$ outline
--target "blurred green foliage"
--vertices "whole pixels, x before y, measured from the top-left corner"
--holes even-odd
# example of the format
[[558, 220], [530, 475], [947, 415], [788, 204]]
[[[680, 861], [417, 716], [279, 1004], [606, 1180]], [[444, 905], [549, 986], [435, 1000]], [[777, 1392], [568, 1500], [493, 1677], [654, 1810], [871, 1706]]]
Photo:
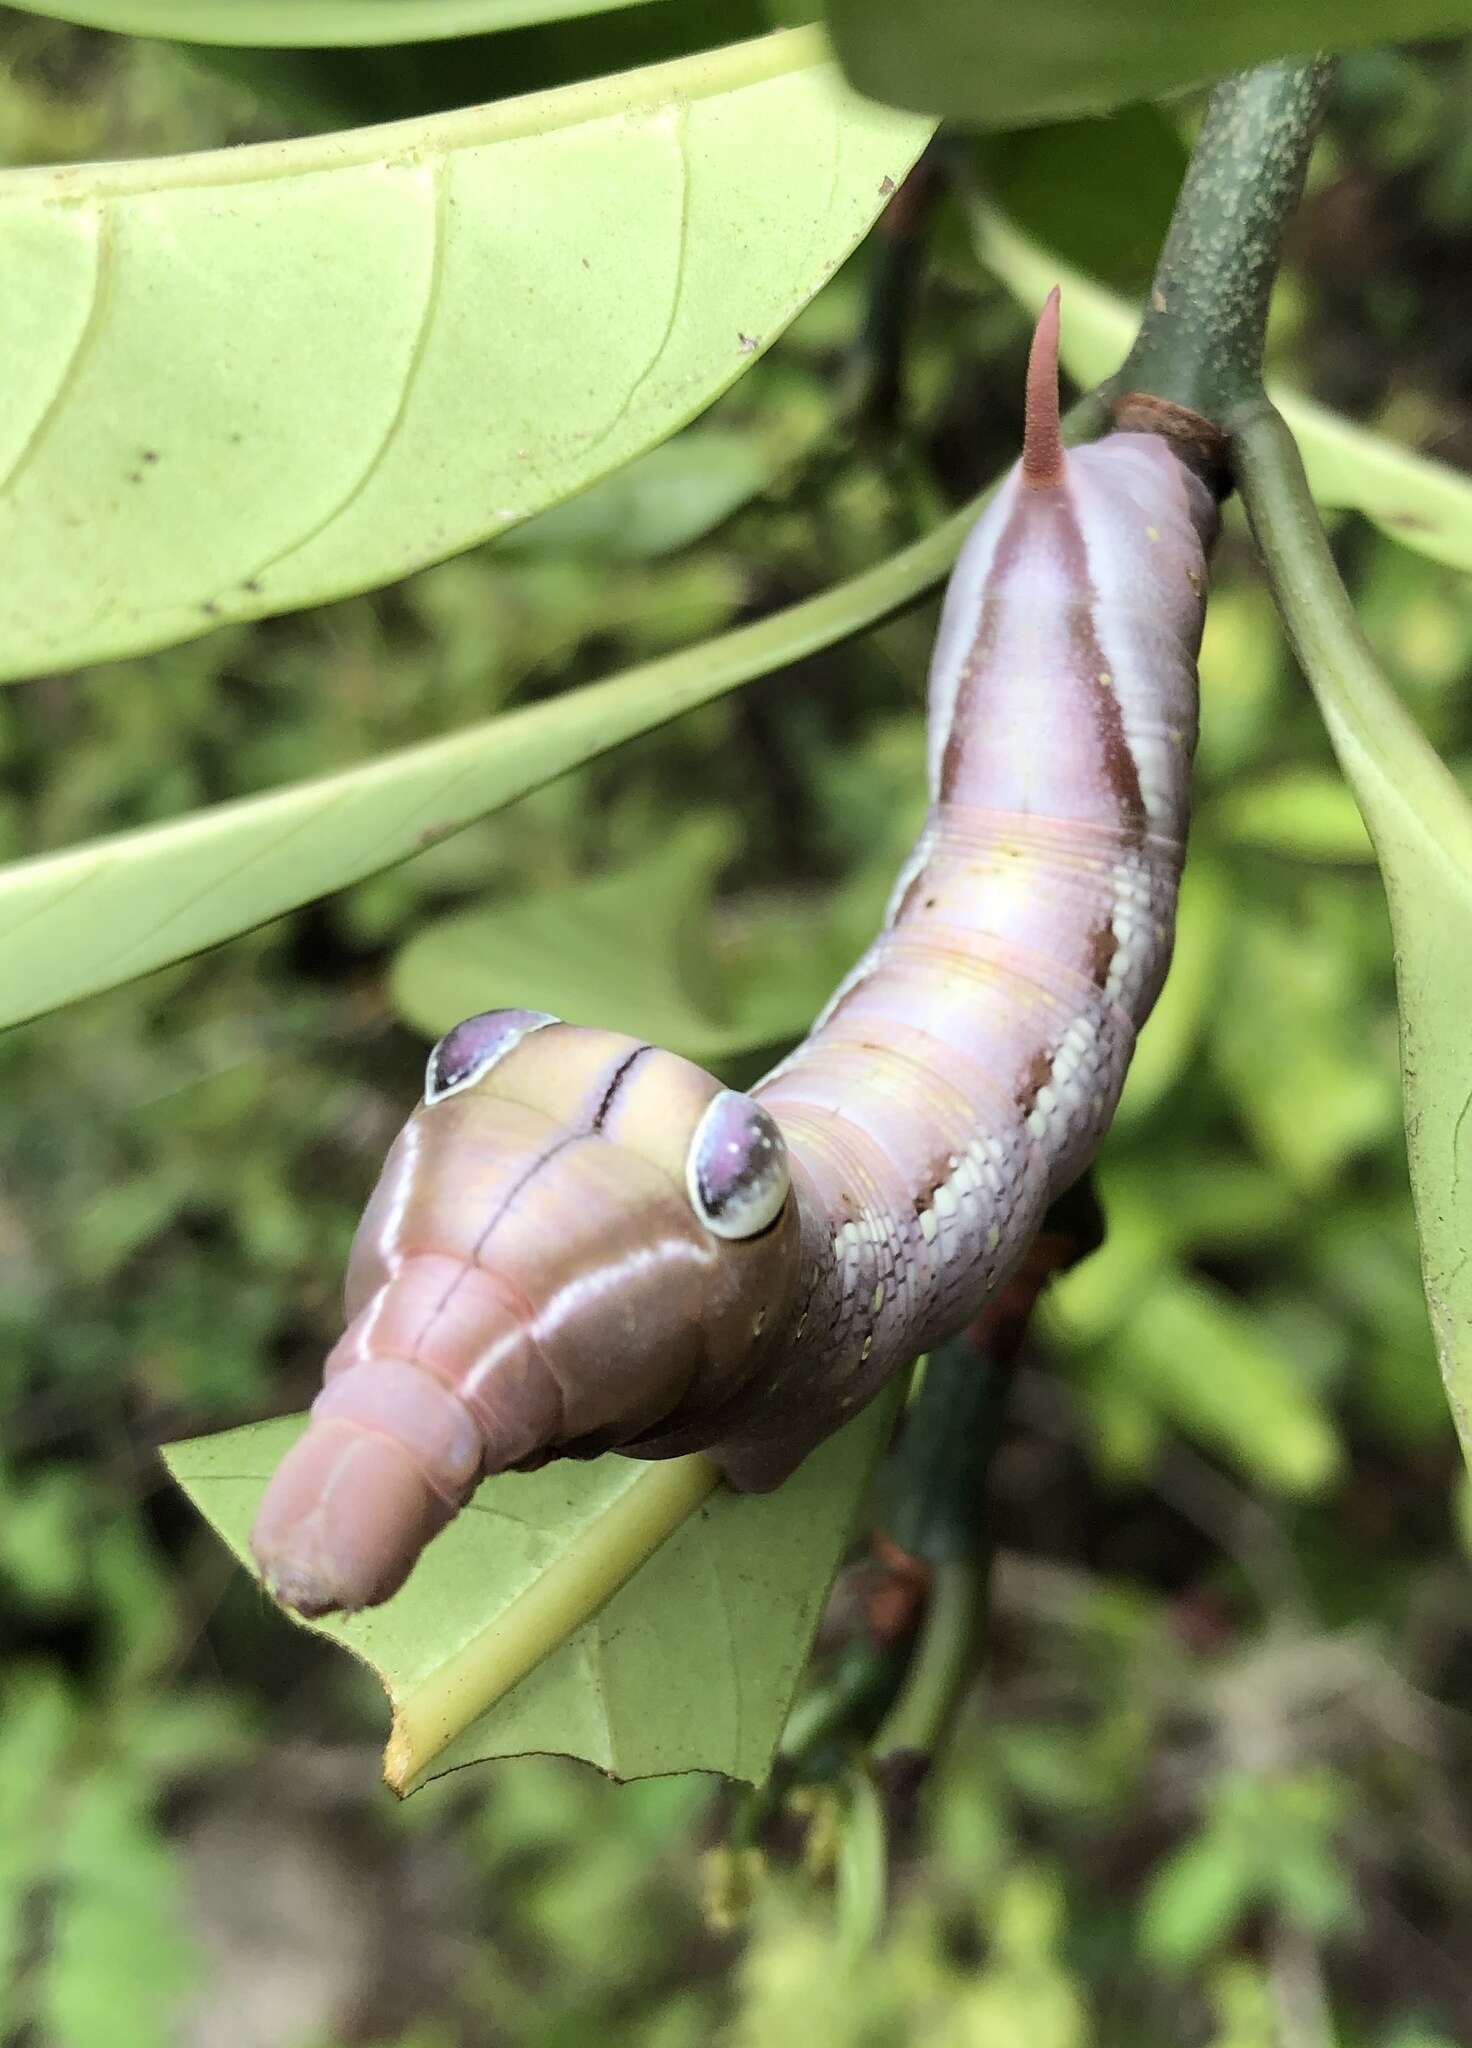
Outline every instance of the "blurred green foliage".
[[[1051, 1301], [995, 1471], [996, 1572], [987, 1670], [894, 1867], [882, 1946], [844, 1949], [843, 1892], [864, 1882], [839, 1789], [810, 1787], [759, 1844], [727, 1831], [727, 1797], [692, 1777], [623, 1788], [538, 1758], [454, 1777], [397, 1810], [374, 1787], [381, 1707], [370, 1681], [280, 1621], [162, 1484], [158, 1442], [304, 1405], [335, 1327], [338, 1280], [358, 1208], [417, 1082], [425, 1029], [459, 993], [427, 994], [428, 972], [483, 975], [492, 1001], [579, 965], [578, 916], [624, 937], [598, 960], [610, 1016], [650, 974], [741, 1079], [810, 1014], [866, 937], [921, 803], [921, 690], [933, 609], [738, 693], [332, 902], [0, 1040], [0, 2038], [70, 2048], [442, 2048], [783, 2043], [1248, 2048], [1446, 2048], [1472, 2037], [1468, 1511], [1419, 1293], [1396, 1092], [1393, 994], [1384, 903], [1310, 703], [1281, 647], [1244, 538], [1229, 525], [1204, 659], [1200, 798], [1177, 962], [1100, 1169], [1110, 1237]], [[13, 857], [346, 763], [685, 642], [874, 561], [1011, 456], [1017, 429], [1021, 324], [941, 230], [937, 265], [919, 302], [901, 424], [870, 439], [841, 424], [876, 258], [865, 251], [713, 415], [710, 472], [684, 452], [652, 525], [633, 501], [580, 508], [372, 598], [225, 632], [168, 654], [22, 685], [0, 698], [0, 850]], [[1298, 381], [1472, 463], [1472, 354], [1466, 346], [1469, 58], [1458, 50], [1354, 60], [1297, 241], [1279, 352]], [[0, 16], [0, 154], [13, 161], [158, 149], [282, 132], [267, 65], [227, 82], [166, 51]], [[1472, 760], [1472, 595], [1459, 579], [1347, 521], [1336, 538], [1377, 652], [1453, 765]], [[1133, 290], [1148, 263], [1139, 154], [1081, 147], [1074, 127], [1031, 134], [998, 173], [1044, 223], [1083, 174], [1097, 270]]]

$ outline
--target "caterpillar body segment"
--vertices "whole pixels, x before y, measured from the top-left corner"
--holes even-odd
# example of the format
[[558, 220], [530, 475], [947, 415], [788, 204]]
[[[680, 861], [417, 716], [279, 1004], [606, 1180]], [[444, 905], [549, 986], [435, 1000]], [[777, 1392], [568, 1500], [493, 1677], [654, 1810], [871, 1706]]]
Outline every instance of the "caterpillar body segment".
[[919, 1352], [969, 1323], [1022, 1257], [1049, 1204], [1085, 1169], [1112, 1117], [1131, 1054], [1169, 964], [1197, 725], [1196, 668], [1216, 502], [1159, 436], [1127, 432], [1069, 451], [1058, 433], [1055, 293], [1033, 339], [1024, 453], [965, 543], [948, 588], [930, 674], [929, 815], [877, 935], [801, 1045], [747, 1096], [732, 1093], [688, 1062], [633, 1040], [513, 1010], [469, 1020], [434, 1048], [424, 1098], [394, 1145], [359, 1231], [347, 1279], [347, 1321], [308, 1429], [271, 1482], [252, 1537], [256, 1558], [276, 1597], [310, 1614], [383, 1600], [485, 1474], [613, 1448], [652, 1458], [705, 1449], [739, 1489], [773, 1487]]

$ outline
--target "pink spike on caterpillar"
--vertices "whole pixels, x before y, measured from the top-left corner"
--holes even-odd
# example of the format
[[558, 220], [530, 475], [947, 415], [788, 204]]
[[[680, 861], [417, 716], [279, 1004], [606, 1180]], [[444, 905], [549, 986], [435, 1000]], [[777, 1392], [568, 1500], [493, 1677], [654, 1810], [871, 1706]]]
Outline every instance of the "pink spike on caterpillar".
[[1056, 291], [1040, 316], [1028, 369], [1025, 451], [963, 546], [947, 591], [930, 676], [930, 814], [877, 937], [798, 1048], [747, 1097], [655, 1047], [522, 1011], [492, 1012], [456, 1027], [431, 1053], [424, 1099], [395, 1143], [359, 1230], [347, 1276], [346, 1323], [307, 1431], [271, 1481], [251, 1537], [258, 1565], [275, 1596], [308, 1615], [384, 1600], [485, 1474], [614, 1449], [649, 1458], [705, 1449], [738, 1489], [774, 1487], [916, 1354], [970, 1322], [1025, 1252], [1047, 1206], [1088, 1164], [1113, 1114], [1135, 1039], [1168, 966], [1197, 722], [1195, 668], [1216, 505], [1161, 437], [1129, 432], [1066, 450], [1058, 428]]
[[1047, 297], [1037, 322], [1030, 349], [1025, 390], [1024, 441], [1020, 467], [1022, 481], [1034, 488], [1058, 488], [1064, 480], [1064, 451], [1062, 442], [1058, 392], [1058, 351], [1060, 316], [1060, 290], [1055, 286]]

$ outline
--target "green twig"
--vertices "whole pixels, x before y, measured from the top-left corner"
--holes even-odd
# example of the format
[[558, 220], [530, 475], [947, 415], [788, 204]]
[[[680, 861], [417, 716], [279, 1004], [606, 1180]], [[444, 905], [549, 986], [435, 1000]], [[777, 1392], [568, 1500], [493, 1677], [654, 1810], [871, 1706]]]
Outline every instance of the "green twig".
[[904, 1418], [901, 1436], [882, 1471], [878, 1518], [885, 1534], [905, 1552], [930, 1564], [976, 1559], [980, 1547], [979, 1518], [988, 1470], [1003, 1419], [1011, 1377], [968, 1334], [939, 1347], [928, 1358], [921, 1385]]
[[856, 1765], [849, 1776], [847, 1805], [835, 1872], [835, 1932], [837, 1949], [842, 1960], [850, 1966], [875, 1947], [882, 1927], [887, 1900], [888, 1850], [884, 1811], [877, 1789], [862, 1765]]
[[1028, 1257], [970, 1331], [933, 1353], [884, 1475], [880, 1519], [887, 1540], [931, 1568], [929, 1591], [919, 1635], [898, 1693], [870, 1748], [877, 1762], [907, 1754], [929, 1761], [944, 1741], [969, 1682], [987, 1609], [992, 1547], [987, 1511], [988, 1475], [1000, 1441], [1010, 1391], [1037, 1299], [1053, 1276], [1099, 1248], [1105, 1224], [1089, 1174], [1052, 1205]]
[[870, 1745], [877, 1761], [906, 1751], [930, 1759], [944, 1739], [969, 1678], [984, 1608], [987, 1576], [984, 1519], [987, 1474], [999, 1438], [1011, 1376], [1011, 1357], [998, 1358], [970, 1335], [963, 1335], [933, 1352], [884, 1475], [880, 1504], [880, 1523], [891, 1542], [932, 1569], [921, 1629], [894, 1702]]
[[[1332, 742], [1352, 784], [1363, 798], [1365, 761], [1372, 761], [1376, 780], [1389, 791], [1414, 792], [1417, 823], [1463, 874], [1472, 872], [1472, 815], [1457, 783], [1386, 680], [1361, 627], [1330, 550], [1294, 436], [1276, 408], [1262, 398], [1228, 418], [1233, 466], [1252, 531], [1265, 561], [1277, 606], [1304, 672], [1314, 690]], [[1372, 808], [1366, 814], [1367, 827], [1377, 843], [1381, 822]]]
[[1268, 64], [1227, 80], [1214, 91], [1186, 173], [1140, 331], [1119, 379], [1120, 388], [1154, 394], [1220, 425], [1228, 411], [1260, 391], [1268, 303], [1279, 264], [1285, 227], [1296, 206], [1333, 74], [1332, 59], [1314, 57]]
[[872, 1742], [872, 1753], [877, 1761], [904, 1754], [932, 1759], [948, 1732], [967, 1685], [980, 1632], [986, 1594], [985, 1560], [975, 1557], [944, 1562], [935, 1567], [917, 1646], [896, 1701]]

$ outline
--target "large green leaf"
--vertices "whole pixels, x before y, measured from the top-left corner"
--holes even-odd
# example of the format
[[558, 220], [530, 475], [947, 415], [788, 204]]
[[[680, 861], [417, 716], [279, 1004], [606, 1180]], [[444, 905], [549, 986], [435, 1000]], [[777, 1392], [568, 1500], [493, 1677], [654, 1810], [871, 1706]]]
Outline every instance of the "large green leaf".
[[828, 0], [829, 27], [845, 67], [860, 90], [896, 105], [994, 128], [1024, 127], [1181, 91], [1276, 57], [1462, 32], [1472, 24], [1469, 0], [1317, 0], [1221, 0], [1207, 8], [1187, 8], [1150, 0], [1047, 0], [1047, 4], [1021, 8], [1002, 0], [919, 0], [900, 8], [888, 0]]
[[[1273, 387], [1274, 398], [1298, 440], [1316, 501], [1326, 508], [1356, 510], [1396, 540], [1434, 560], [1472, 570], [1472, 479], [1349, 421], [1313, 401]], [[1135, 337], [1139, 316], [1123, 301], [1037, 244], [994, 210], [979, 209], [976, 216], [979, 249], [983, 259], [1021, 304], [1036, 311], [1054, 284], [1062, 285], [1061, 355], [1068, 372], [1079, 383], [1090, 387], [1117, 371]]]
[[[766, 1776], [826, 1596], [899, 1402], [895, 1388], [810, 1456], [790, 1482], [769, 1495], [739, 1497], [716, 1485], [714, 1468], [698, 1457], [651, 1465], [614, 1456], [491, 1480], [427, 1552], [403, 1590], [385, 1605], [350, 1619], [306, 1624], [367, 1662], [386, 1687], [395, 1716], [384, 1763], [389, 1784], [403, 1793], [432, 1774], [483, 1759], [545, 1750], [583, 1757], [621, 1779], [700, 1769], [758, 1782]], [[266, 1481], [302, 1425], [298, 1416], [173, 1446], [165, 1454], [172, 1475], [237, 1556], [245, 1558], [248, 1530]]]
[[230, 46], [303, 47], [395, 44], [491, 32], [639, 4], [644, 0], [14, 0], [23, 10], [112, 32]]
[[1393, 1056], [1366, 1028], [1373, 1000], [1364, 978], [1355, 975], [1338, 936], [1262, 908], [1233, 933], [1229, 988], [1209, 1049], [1209, 1061], [1264, 1157], [1283, 1171], [1305, 1194], [1322, 1198], [1358, 1155], [1392, 1139], [1398, 1112]]
[[224, 618], [269, 614], [384, 582], [511, 526], [614, 469], [700, 412], [780, 332], [861, 236], [924, 141], [927, 124], [864, 104], [843, 87], [816, 32], [798, 30], [559, 90], [416, 121], [192, 157], [10, 173], [0, 178], [0, 244], [8, 282], [0, 308], [0, 554], [0, 677], [20, 675], [187, 639]]
[[1301, 860], [1357, 864], [1373, 861], [1373, 850], [1353, 796], [1342, 779], [1331, 770], [1305, 766], [1284, 769], [1233, 788], [1217, 799], [1207, 813], [1207, 828], [1217, 836], [1234, 843]]
[[[1340, 1455], [1332, 1425], [1289, 1348], [1257, 1313], [1214, 1284], [1185, 1276], [1171, 1261], [1158, 1261], [1137, 1275], [1141, 1291], [1105, 1341], [1101, 1377], [1109, 1388], [1134, 1393], [1190, 1437], [1227, 1456], [1255, 1482], [1287, 1494], [1308, 1493], [1323, 1487], [1333, 1475]], [[1062, 1289], [1044, 1319], [1067, 1340], [1075, 1334], [1070, 1318], [1070, 1294]]]
[[802, 1034], [828, 989], [820, 956], [814, 978], [734, 974], [712, 945], [712, 891], [716, 873], [731, 852], [737, 834], [727, 821], [702, 817], [670, 835], [645, 859], [576, 884], [517, 896], [487, 907], [457, 911], [427, 924], [399, 951], [392, 971], [392, 992], [399, 1014], [433, 1038], [476, 1011], [513, 1005], [540, 1009], [574, 1022], [629, 1032], [709, 1066]]
[[1472, 1461], [1472, 964], [1472, 807], [1383, 678], [1360, 630], [1307, 495], [1293, 440], [1278, 415], [1263, 407], [1235, 422], [1234, 448], [1239, 487], [1267, 562], [1278, 602], [1344, 772], [1355, 792], [1384, 878], [1394, 939], [1406, 1128], [1427, 1302], [1450, 1405], [1465, 1452]]
[[587, 554], [602, 563], [648, 559], [686, 548], [718, 526], [772, 482], [782, 460], [776, 438], [757, 432], [700, 424], [672, 437], [574, 496], [510, 530], [494, 544], [502, 554]]
[[874, 621], [908, 601], [943, 574], [979, 507], [974, 502], [927, 536], [859, 577], [781, 613], [595, 685], [338, 773], [205, 810], [169, 824], [116, 835], [67, 851], [0, 868], [0, 1028], [186, 956], [389, 866], [602, 752]]

